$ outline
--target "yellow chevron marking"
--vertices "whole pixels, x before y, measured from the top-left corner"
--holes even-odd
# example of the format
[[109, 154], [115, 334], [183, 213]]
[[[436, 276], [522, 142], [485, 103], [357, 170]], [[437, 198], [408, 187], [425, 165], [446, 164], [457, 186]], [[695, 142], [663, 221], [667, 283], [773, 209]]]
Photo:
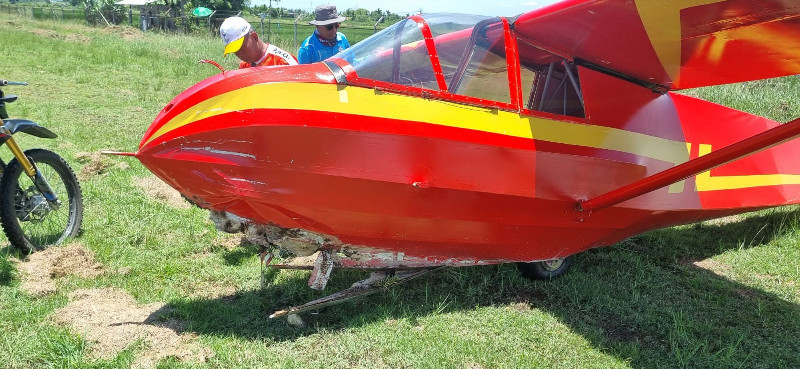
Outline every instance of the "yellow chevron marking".
[[[681, 181], [671, 184], [668, 189], [668, 193], [680, 193], [684, 192], [685, 188], [685, 180], [681, 180]], [[687, 152], [691, 153], [691, 143], [686, 142], [686, 148]]]
[[[725, 190], [769, 186], [775, 186], [795, 184], [800, 184], [800, 175], [788, 174], [747, 175], [737, 176], [710, 176], [710, 170], [696, 175], [696, 185], [698, 191], [708, 191]], [[699, 154], [700, 156], [709, 154], [712, 150], [711, 145], [703, 144], [699, 144]]]
[[674, 82], [678, 82], [681, 62], [681, 33], [682, 29], [680, 19], [682, 9], [720, 2], [726, 0], [636, 0], [636, 6], [645, 29], [659, 59], [666, 72]]

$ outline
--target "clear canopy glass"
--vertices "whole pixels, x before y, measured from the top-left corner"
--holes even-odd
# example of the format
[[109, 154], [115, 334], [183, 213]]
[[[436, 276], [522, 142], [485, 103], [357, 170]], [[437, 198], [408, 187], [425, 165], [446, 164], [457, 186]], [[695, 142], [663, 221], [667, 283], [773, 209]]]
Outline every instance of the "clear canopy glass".
[[411, 18], [399, 22], [336, 55], [345, 60], [354, 67], [359, 77], [392, 83], [431, 89], [439, 89], [431, 60], [432, 50], [428, 50], [421, 28], [424, 24], [429, 25], [446, 81], [452, 77], [462, 56], [474, 25], [489, 17], [470, 15], [439, 13], [424, 16], [425, 23], [419, 23]]
[[[413, 17], [403, 20], [336, 55], [352, 65], [359, 78], [385, 82], [396, 85], [399, 89], [408, 86], [432, 90], [444, 90], [454, 94], [481, 99], [480, 103], [513, 110], [511, 95], [519, 93], [515, 88], [521, 88], [519, 108], [581, 118], [585, 116], [577, 67], [573, 62], [553, 53], [536, 42], [515, 34], [512, 26], [508, 32], [503, 18], [444, 13]], [[423, 29], [429, 27], [431, 38], [427, 43]], [[508, 45], [515, 45], [516, 53], [510, 54]], [[521, 82], [522, 86], [514, 85], [516, 80]], [[515, 65], [519, 66], [518, 70], [510, 70]], [[516, 40], [506, 39], [513, 36]]]

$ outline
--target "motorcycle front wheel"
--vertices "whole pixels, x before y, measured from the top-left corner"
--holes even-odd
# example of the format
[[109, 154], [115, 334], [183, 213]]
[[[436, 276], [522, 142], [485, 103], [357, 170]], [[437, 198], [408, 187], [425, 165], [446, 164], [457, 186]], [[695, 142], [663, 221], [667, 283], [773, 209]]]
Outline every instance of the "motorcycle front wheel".
[[52, 207], [25, 172], [21, 164], [15, 158], [10, 162], [0, 178], [0, 222], [11, 245], [29, 253], [63, 243], [66, 238], [76, 236], [81, 226], [83, 210], [82, 196], [79, 182], [69, 165], [58, 155], [52, 151], [41, 149], [25, 150], [25, 155], [32, 161], [48, 182], [61, 203], [57, 208]]

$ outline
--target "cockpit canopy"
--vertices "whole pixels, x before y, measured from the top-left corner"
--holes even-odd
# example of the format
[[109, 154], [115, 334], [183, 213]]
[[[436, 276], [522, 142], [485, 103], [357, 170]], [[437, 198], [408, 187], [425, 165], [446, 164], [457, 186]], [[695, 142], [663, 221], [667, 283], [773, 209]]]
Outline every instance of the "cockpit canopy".
[[433, 97], [462, 98], [463, 102], [518, 111], [530, 110], [581, 118], [585, 117], [576, 67], [565, 58], [548, 51], [537, 43], [514, 34], [507, 18], [441, 13], [422, 16], [412, 16], [387, 28], [337, 55], [353, 67], [357, 75], [356, 84], [381, 83], [381, 87], [406, 92], [419, 92]]

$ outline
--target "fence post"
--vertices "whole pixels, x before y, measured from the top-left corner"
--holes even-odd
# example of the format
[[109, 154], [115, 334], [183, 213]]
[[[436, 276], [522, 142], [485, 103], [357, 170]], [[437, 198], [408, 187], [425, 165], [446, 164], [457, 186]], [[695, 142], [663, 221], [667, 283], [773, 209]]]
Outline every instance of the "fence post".
[[[268, 42], [269, 42], [271, 30], [271, 20], [272, 4], [272, 0], [269, 1], [268, 14], [268, 27], [267, 36]], [[262, 25], [263, 23], [263, 16], [262, 18]]]
[[298, 15], [294, 21], [294, 48], [297, 52], [298, 48], [298, 24], [297, 25], [298, 20], [302, 17], [302, 13], [301, 15]]
[[214, 10], [208, 17], [208, 25], [209, 31], [212, 37], [216, 36], [215, 35], [215, 33], [212, 27], [212, 18], [216, 12], [216, 10]]

